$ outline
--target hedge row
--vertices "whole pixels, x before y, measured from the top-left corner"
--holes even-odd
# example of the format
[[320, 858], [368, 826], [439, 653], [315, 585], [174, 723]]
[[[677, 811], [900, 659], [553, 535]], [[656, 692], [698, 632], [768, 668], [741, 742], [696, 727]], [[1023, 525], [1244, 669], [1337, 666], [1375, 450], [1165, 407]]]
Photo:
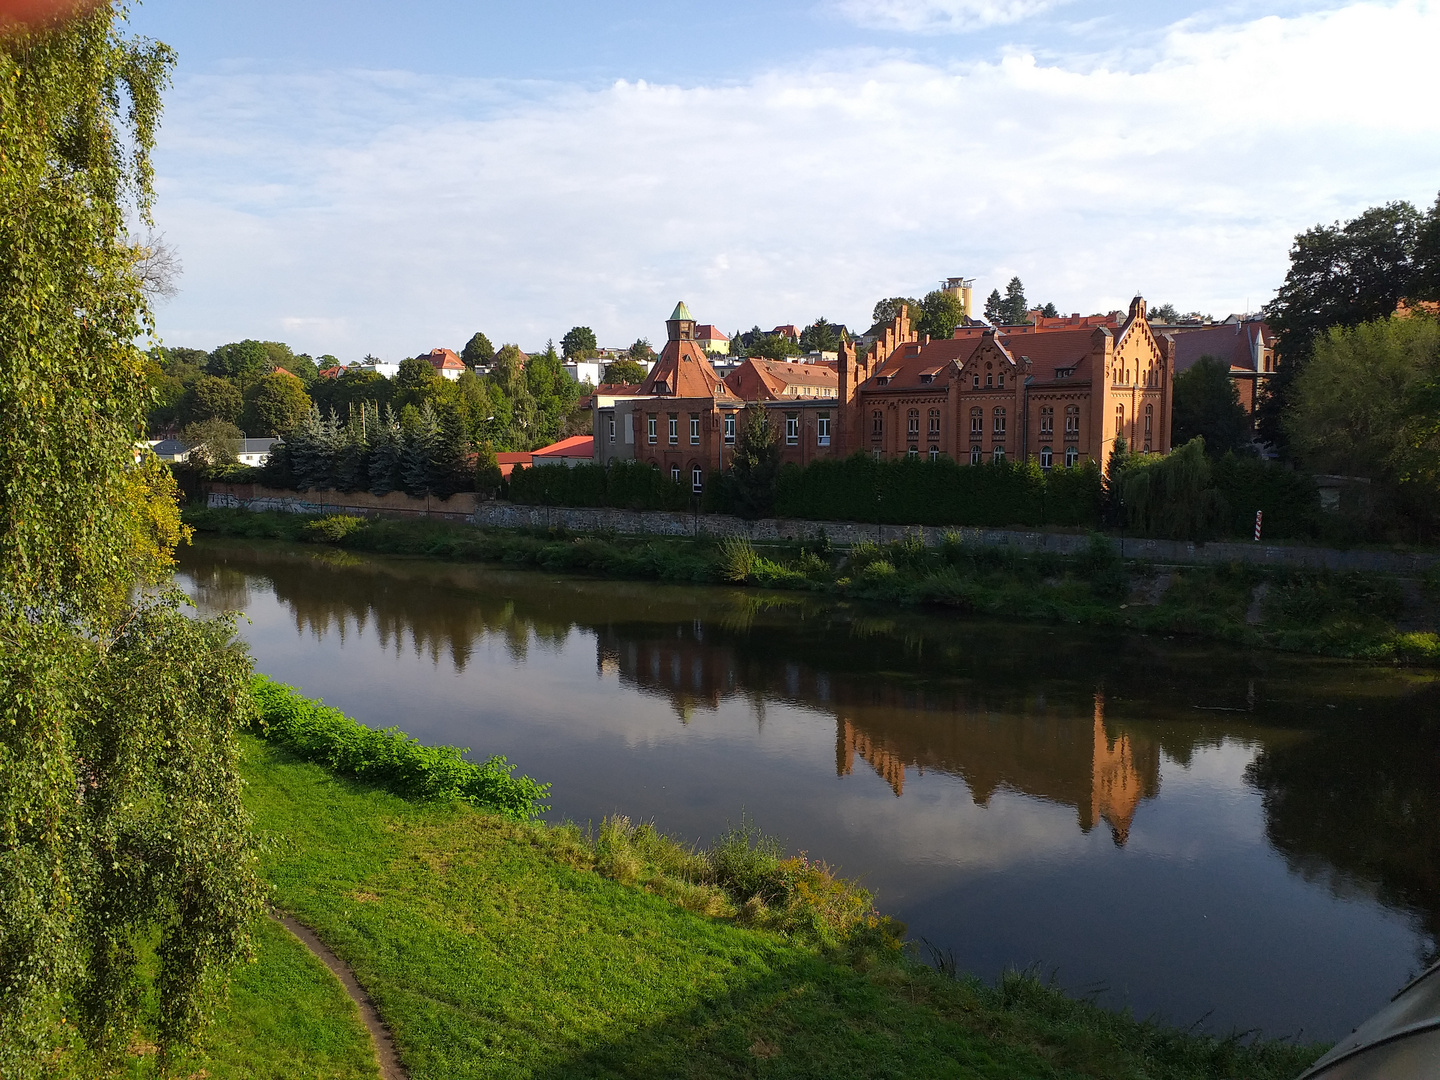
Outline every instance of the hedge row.
[[576, 507], [609, 507], [634, 510], [684, 510], [688, 505], [688, 491], [655, 466], [635, 461], [616, 461], [607, 466], [593, 464], [570, 467], [559, 465], [543, 465], [514, 471], [508, 481], [508, 494], [511, 501], [522, 504]]
[[256, 674], [251, 686], [260, 717], [259, 734], [302, 758], [323, 764], [337, 773], [381, 786], [406, 798], [460, 799], [519, 820], [529, 820], [545, 812], [549, 786], [525, 776], [514, 777], [505, 757], [496, 756], [478, 765], [463, 758], [464, 751], [451, 746], [427, 746], [395, 728], [371, 729], [319, 701], [306, 698], [291, 687]]
[[1096, 464], [1043, 470], [1034, 462], [1005, 462], [963, 465], [944, 457], [934, 460], [912, 457], [879, 461], [859, 453], [843, 460], [821, 460], [804, 467], [789, 465], [781, 469], [776, 482], [775, 510], [779, 516], [819, 520], [877, 521], [896, 525], [1031, 526], [1085, 526], [1099, 523], [1104, 487]]

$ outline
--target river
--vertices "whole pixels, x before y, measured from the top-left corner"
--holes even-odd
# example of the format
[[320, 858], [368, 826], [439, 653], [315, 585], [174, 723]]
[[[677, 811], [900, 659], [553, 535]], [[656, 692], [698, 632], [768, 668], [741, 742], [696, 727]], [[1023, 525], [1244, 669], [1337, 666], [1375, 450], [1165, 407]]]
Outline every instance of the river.
[[395, 725], [420, 738], [505, 755], [524, 772], [553, 784], [551, 819], [595, 822], [615, 812], [706, 843], [743, 815], [786, 844], [863, 882], [928, 957], [933, 949], [989, 980], [1008, 966], [1033, 968], [1071, 991], [1186, 1027], [1332, 1040], [1349, 1030], [1427, 962], [1440, 936], [1440, 684], [1431, 675], [1058, 625], [987, 621], [746, 590], [586, 580], [488, 567], [369, 557], [310, 547], [204, 540], [181, 552], [178, 582], [204, 613], [235, 609], [258, 668], [375, 726]]

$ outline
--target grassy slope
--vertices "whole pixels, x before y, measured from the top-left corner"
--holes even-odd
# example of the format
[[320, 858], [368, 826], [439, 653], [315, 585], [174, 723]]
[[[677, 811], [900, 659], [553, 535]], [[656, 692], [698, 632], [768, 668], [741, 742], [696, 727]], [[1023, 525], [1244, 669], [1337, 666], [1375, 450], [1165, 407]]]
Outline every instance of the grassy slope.
[[342, 779], [246, 736], [247, 801], [260, 829], [277, 838], [265, 867], [281, 906], [308, 922], [347, 963], [376, 1001], [415, 1080], [472, 1077], [1148, 1077], [1293, 1077], [1317, 1051], [1271, 1044], [1251, 1050], [1223, 1041], [1192, 1038], [1075, 1002], [1023, 978], [1009, 979], [996, 989], [949, 979], [899, 958], [830, 956], [730, 921], [693, 914], [641, 888], [620, 884], [597, 873], [563, 830], [517, 825], [459, 804], [415, 803]]
[[[204, 1053], [179, 1062], [176, 1076], [203, 1076], [211, 1080], [368, 1080], [380, 1076], [372, 1045], [354, 1004], [328, 969], [279, 924], [265, 918], [255, 926], [256, 962], [239, 968], [232, 977], [228, 1001], [220, 1008], [204, 1042]], [[132, 1059], [127, 1076], [137, 1078], [152, 1075], [148, 1054]]]

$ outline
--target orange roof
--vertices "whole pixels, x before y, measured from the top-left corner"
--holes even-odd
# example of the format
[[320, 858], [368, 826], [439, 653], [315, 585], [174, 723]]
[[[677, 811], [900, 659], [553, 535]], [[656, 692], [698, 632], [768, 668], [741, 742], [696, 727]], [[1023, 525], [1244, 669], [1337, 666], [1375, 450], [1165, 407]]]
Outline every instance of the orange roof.
[[465, 370], [465, 365], [458, 355], [448, 348], [435, 348], [423, 358], [428, 360], [439, 373], [448, 370]]
[[670, 340], [639, 390], [639, 396], [658, 395], [682, 398], [730, 398], [731, 393], [716, 373], [698, 344], [692, 340]]
[[639, 394], [643, 383], [601, 383], [596, 389], [597, 394], [623, 395], [628, 394]]
[[532, 454], [528, 452], [502, 452], [495, 455], [503, 477], [509, 477], [516, 467], [529, 466], [532, 462]]
[[728, 336], [711, 324], [701, 324], [696, 326], [694, 334], [695, 339], [707, 341], [728, 340]]
[[798, 340], [800, 333], [799, 328], [792, 324], [783, 325], [777, 326], [771, 331], [771, 335], [779, 335], [787, 337], [793, 340]]
[[[738, 397], [747, 401], [786, 397], [814, 397], [823, 396], [813, 391], [828, 389], [838, 392], [838, 373], [835, 367], [825, 364], [793, 363], [749, 358], [725, 378], [725, 385]], [[790, 387], [803, 390], [799, 394], [786, 394]]]
[[272, 374], [281, 374], [289, 376], [293, 378], [296, 377], [288, 370], [276, 364], [272, 369]]
[[593, 437], [589, 435], [575, 435], [531, 452], [531, 459], [589, 457], [593, 457]]
[[333, 366], [320, 370], [317, 377], [334, 379], [339, 377], [342, 369], [338, 366]]

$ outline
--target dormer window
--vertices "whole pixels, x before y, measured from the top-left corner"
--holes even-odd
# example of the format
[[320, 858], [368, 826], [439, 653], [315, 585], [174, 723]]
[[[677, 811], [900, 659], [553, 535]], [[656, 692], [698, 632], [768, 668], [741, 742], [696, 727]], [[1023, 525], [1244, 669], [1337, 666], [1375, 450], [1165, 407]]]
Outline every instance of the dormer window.
[[920, 376], [921, 383], [928, 385], [933, 383], [934, 377], [932, 374], [926, 373]]
[[878, 376], [876, 380], [877, 386], [887, 386], [890, 380], [890, 376]]

